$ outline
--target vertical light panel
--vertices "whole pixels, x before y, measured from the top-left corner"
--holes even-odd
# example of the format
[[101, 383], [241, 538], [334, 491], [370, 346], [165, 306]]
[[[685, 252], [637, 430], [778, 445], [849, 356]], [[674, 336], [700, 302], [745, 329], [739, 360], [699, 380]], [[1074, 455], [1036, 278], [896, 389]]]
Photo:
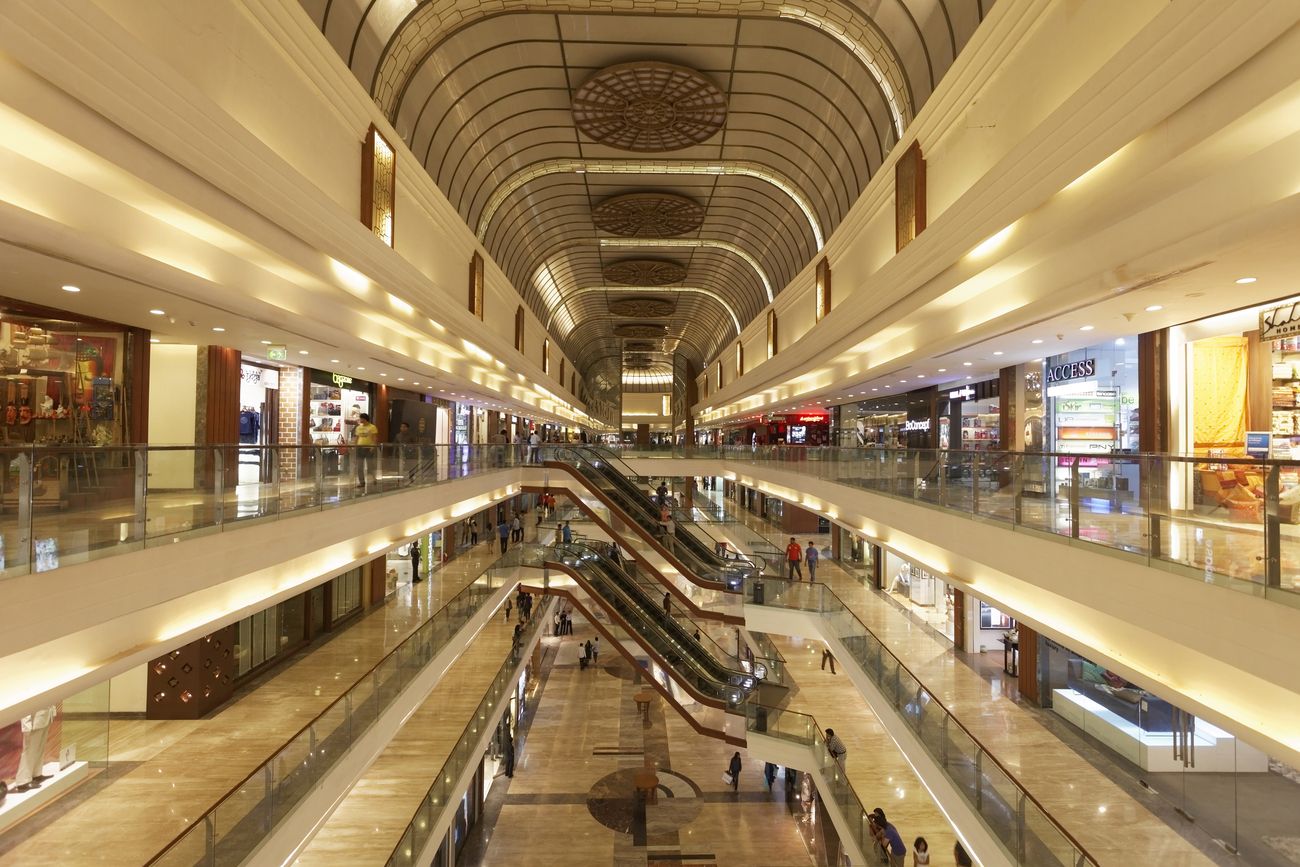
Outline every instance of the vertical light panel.
[[744, 350], [743, 343], [738, 342], [736, 346], [736, 372], [737, 378], [743, 376], [744, 372]]
[[819, 322], [831, 310], [831, 274], [828, 259], [824, 256], [818, 263], [816, 269], [815, 298], [815, 321]]
[[395, 151], [372, 124], [363, 143], [362, 166], [361, 218], [364, 225], [391, 248], [394, 243], [395, 191]]
[[774, 309], [769, 309], [767, 313], [767, 355], [768, 359], [773, 358], [777, 352], [778, 346], [777, 340], [778, 340], [777, 328], [778, 328], [777, 316]]
[[484, 301], [484, 261], [480, 254], [476, 251], [472, 256], [469, 266], [468, 295], [468, 308], [471, 313], [481, 320], [485, 318]]
[[550, 345], [549, 337], [543, 340], [542, 353], [542, 368], [544, 373], [549, 373]]

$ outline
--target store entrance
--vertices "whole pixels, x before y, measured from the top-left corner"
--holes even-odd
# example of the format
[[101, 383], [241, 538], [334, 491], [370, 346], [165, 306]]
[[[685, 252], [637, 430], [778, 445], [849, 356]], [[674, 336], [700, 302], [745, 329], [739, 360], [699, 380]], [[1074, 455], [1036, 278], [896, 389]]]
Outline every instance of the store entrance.
[[246, 447], [238, 450], [238, 480], [240, 484], [272, 482], [275, 462], [273, 451], [263, 447], [278, 443], [279, 394], [279, 370], [266, 366], [244, 362], [241, 366], [239, 428], [239, 444]]

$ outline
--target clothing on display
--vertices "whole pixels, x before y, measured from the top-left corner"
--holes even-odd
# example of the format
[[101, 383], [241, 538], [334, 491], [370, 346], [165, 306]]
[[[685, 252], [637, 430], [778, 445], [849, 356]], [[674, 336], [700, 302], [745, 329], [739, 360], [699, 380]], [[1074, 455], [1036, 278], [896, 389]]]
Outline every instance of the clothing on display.
[[241, 443], [249, 444], [258, 443], [262, 425], [261, 413], [249, 407], [244, 407], [239, 414], [239, 434]]
[[57, 707], [50, 706], [25, 717], [20, 721], [23, 739], [22, 750], [14, 783], [16, 790], [23, 791], [40, 785], [47, 777], [44, 773], [44, 757], [50, 727], [57, 715]]

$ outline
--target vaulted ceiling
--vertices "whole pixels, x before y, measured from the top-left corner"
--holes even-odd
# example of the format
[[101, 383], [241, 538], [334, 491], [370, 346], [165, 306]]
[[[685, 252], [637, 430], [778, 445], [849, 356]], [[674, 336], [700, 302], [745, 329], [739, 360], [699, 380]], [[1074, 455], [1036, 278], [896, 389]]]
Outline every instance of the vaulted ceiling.
[[308, 12], [515, 286], [585, 374], [618, 383], [624, 368], [662, 370], [679, 353], [699, 367], [733, 339], [818, 252], [981, 21], [993, 0], [825, 0], [815, 3], [762, 0], [661, 0], [635, 12], [608, 0], [481, 3], [467, 0], [300, 0]]

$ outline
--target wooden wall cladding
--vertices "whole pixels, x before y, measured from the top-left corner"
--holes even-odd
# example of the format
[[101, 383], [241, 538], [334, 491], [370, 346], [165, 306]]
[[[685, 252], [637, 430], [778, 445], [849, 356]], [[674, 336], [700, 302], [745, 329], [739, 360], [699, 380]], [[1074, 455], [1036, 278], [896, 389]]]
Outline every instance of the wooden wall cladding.
[[238, 625], [230, 625], [151, 661], [148, 666], [148, 696], [146, 702], [146, 718], [155, 720], [176, 719], [181, 720], [198, 719], [227, 701], [233, 695], [236, 667], [235, 651]]

